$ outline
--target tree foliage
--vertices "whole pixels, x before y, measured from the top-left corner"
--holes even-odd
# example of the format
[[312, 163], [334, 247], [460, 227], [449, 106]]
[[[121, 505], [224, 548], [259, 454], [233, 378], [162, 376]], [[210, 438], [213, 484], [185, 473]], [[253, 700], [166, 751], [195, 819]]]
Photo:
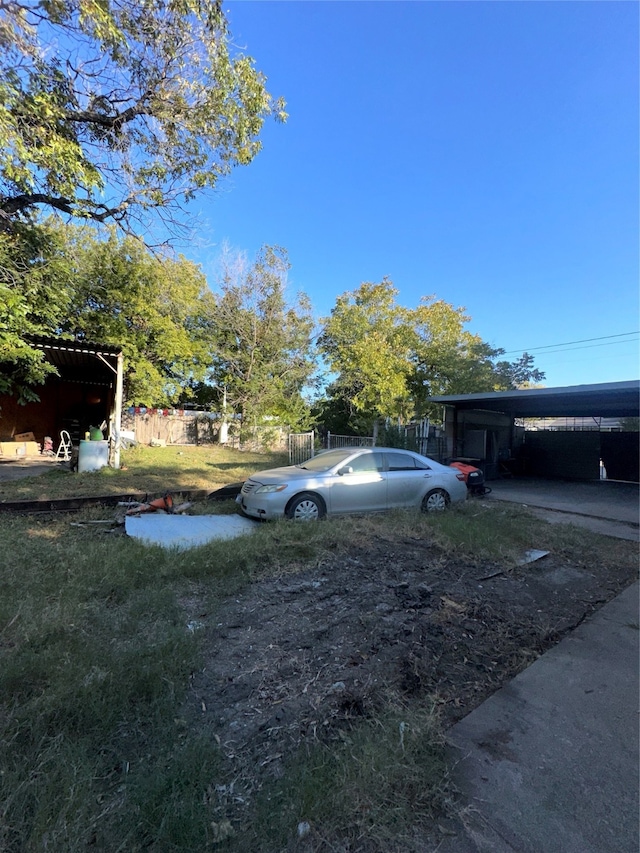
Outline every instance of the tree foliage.
[[20, 228], [20, 232], [0, 235], [0, 393], [17, 393], [24, 400], [37, 398], [37, 388], [53, 370], [32, 343], [32, 335], [56, 336], [77, 341], [91, 341], [123, 347], [125, 404], [153, 406], [183, 405], [191, 400], [219, 410], [225, 388], [230, 411], [240, 416], [244, 424], [262, 423], [265, 417], [300, 426], [310, 415], [302, 392], [314, 378], [313, 321], [308, 297], [299, 293], [294, 304], [287, 303], [286, 288], [289, 265], [285, 250], [264, 246], [251, 266], [238, 257], [226, 259], [218, 294], [213, 293], [199, 267], [183, 258], [153, 255], [137, 238], [119, 235], [113, 226], [105, 239], [92, 226], [66, 227], [54, 219], [38, 227]]
[[175, 404], [193, 382], [204, 378], [210, 361], [211, 326], [215, 300], [199, 267], [183, 258], [158, 257], [151, 254], [140, 241], [132, 237], [119, 238], [113, 229], [106, 241], [98, 239], [91, 229], [75, 229], [73, 241], [66, 247], [74, 262], [74, 292], [66, 317], [60, 324], [60, 332], [77, 340], [85, 340], [121, 346], [123, 351], [125, 403], [149, 406]]
[[19, 226], [12, 235], [0, 233], [0, 394], [14, 394], [21, 402], [38, 398], [34, 387], [43, 382], [55, 370], [44, 357], [42, 351], [33, 347], [29, 339], [33, 336], [47, 336], [57, 333], [61, 321], [67, 313], [72, 296], [68, 258], [64, 252], [65, 236], [61, 228], [50, 226], [24, 228]]
[[339, 296], [329, 318], [325, 319], [319, 344], [332, 372], [338, 375], [331, 387], [331, 396], [345, 399], [352, 415], [371, 415], [384, 412], [391, 416], [406, 415], [410, 404], [407, 384], [411, 368], [411, 341], [407, 336], [407, 329], [410, 322], [408, 312], [395, 303], [396, 292], [388, 278], [378, 284], [363, 283], [357, 291]]
[[299, 426], [307, 415], [307, 407], [303, 398], [303, 389], [311, 382], [315, 367], [313, 356], [313, 322], [309, 300], [304, 294], [296, 294], [296, 305], [288, 304], [286, 296], [287, 275], [290, 267], [286, 251], [282, 248], [265, 246], [259, 252], [253, 264], [247, 265], [242, 257], [229, 255], [224, 259], [215, 313], [213, 339], [215, 343], [209, 380], [221, 389], [225, 389], [229, 409], [239, 415], [245, 427], [264, 422], [264, 417]]
[[463, 310], [435, 297], [424, 297], [416, 308], [409, 309], [397, 304], [398, 292], [388, 278], [379, 283], [363, 283], [355, 292], [347, 292], [338, 298], [330, 316], [324, 320], [319, 345], [334, 379], [328, 389], [328, 397], [318, 409], [345, 430], [345, 424], [352, 430], [370, 429], [377, 418], [402, 419], [414, 414], [423, 415], [428, 411], [428, 398], [435, 395], [512, 389], [528, 381], [540, 381], [545, 375], [533, 367], [533, 357], [526, 353], [515, 362], [497, 361], [504, 351], [492, 347], [465, 328], [470, 319]]
[[218, 0], [121, 0], [111, 3], [88, 0], [3, 0], [0, 6], [0, 224], [6, 228], [44, 207], [94, 221], [114, 221], [131, 232], [152, 210], [170, 220], [175, 209], [201, 189], [212, 186], [235, 166], [249, 163], [260, 149], [259, 134], [266, 116], [285, 120], [284, 104], [267, 94], [264, 77], [248, 56], [233, 53], [226, 19]]
[[191, 383], [204, 378], [210, 364], [212, 318], [215, 300], [200, 269], [183, 258], [157, 257], [134, 237], [119, 238], [113, 228], [105, 241], [92, 227], [71, 228], [53, 220], [37, 227], [20, 228], [18, 233], [0, 235], [0, 393], [14, 393], [22, 400], [37, 399], [37, 388], [54, 370], [31, 341], [33, 336], [40, 335], [122, 346], [125, 357], [125, 403], [148, 405], [166, 405], [188, 396]]

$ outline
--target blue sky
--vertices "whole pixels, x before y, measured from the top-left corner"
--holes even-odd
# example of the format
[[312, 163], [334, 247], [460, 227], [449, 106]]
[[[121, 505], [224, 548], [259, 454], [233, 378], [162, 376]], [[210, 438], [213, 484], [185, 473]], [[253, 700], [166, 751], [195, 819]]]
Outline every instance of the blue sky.
[[[339, 294], [388, 275], [399, 291], [399, 303], [415, 307], [421, 297], [432, 294], [466, 310], [471, 318], [468, 329], [515, 358], [525, 349], [534, 354], [549, 386], [628, 380], [640, 376], [637, 331], [640, 327], [638, 296], [638, 40], [638, 3], [628, 2], [477, 2], [311, 2], [233, 1], [225, 5], [234, 40], [267, 76], [270, 93], [285, 97], [290, 118], [285, 126], [270, 122], [263, 132], [263, 151], [249, 167], [236, 169], [217, 191], [191, 208], [199, 217], [200, 245], [185, 252], [211, 277], [224, 241], [252, 257], [262, 244], [281, 245], [289, 251], [291, 292], [302, 289], [310, 296], [317, 317], [327, 315]], [[598, 338], [568, 348], [556, 345]]]

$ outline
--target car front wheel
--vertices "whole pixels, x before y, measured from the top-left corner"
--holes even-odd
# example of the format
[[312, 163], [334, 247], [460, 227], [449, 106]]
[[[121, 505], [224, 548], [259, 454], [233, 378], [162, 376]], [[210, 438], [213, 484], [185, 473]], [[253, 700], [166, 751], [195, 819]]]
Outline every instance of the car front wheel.
[[446, 509], [450, 502], [450, 498], [447, 492], [442, 489], [434, 489], [427, 494], [423, 499], [422, 504], [422, 510], [426, 512], [431, 512], [442, 511]]
[[288, 518], [296, 521], [318, 521], [326, 515], [326, 509], [324, 503], [321, 498], [310, 493], [302, 493], [293, 499], [286, 509], [286, 514]]

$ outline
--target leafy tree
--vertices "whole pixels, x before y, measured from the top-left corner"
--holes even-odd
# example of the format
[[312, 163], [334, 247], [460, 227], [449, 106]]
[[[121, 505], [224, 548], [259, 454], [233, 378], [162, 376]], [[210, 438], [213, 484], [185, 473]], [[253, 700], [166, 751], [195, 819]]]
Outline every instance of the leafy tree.
[[424, 406], [427, 398], [434, 395], [452, 393], [467, 393], [473, 390], [488, 390], [494, 383], [494, 365], [492, 359], [496, 352], [478, 336], [464, 329], [470, 318], [462, 308], [456, 308], [449, 303], [432, 297], [424, 297], [412, 314], [414, 325], [414, 370], [411, 380], [413, 395], [419, 406]]
[[270, 417], [290, 425], [301, 425], [308, 416], [308, 407], [303, 398], [303, 391], [312, 381], [315, 368], [312, 349], [313, 322], [309, 300], [304, 294], [297, 294], [295, 306], [288, 304], [285, 296], [287, 276], [290, 266], [286, 251], [282, 248], [265, 246], [259, 252], [254, 263], [248, 267], [242, 258], [227, 256], [223, 261], [223, 269], [215, 313], [213, 338], [215, 345], [210, 381], [221, 389], [225, 387], [229, 409], [240, 416], [243, 427], [250, 427]]
[[[499, 361], [496, 365], [496, 373], [499, 378], [500, 387], [495, 390], [511, 390], [515, 388], [526, 388], [535, 387], [544, 380], [546, 374], [533, 366], [534, 358], [531, 354], [525, 352], [520, 358], [513, 362], [503, 361]], [[504, 350], [496, 350], [496, 356], [504, 355]]]
[[186, 395], [191, 384], [204, 378], [210, 363], [212, 320], [215, 300], [199, 267], [183, 258], [160, 258], [151, 254], [138, 239], [128, 236], [120, 240], [113, 229], [106, 241], [98, 240], [92, 229], [76, 229], [68, 250], [74, 261], [75, 289], [67, 317], [60, 325], [61, 331], [77, 340], [86, 340], [122, 346], [125, 366], [125, 403], [150, 406], [173, 404]]
[[12, 234], [0, 234], [0, 394], [15, 394], [21, 402], [38, 399], [34, 387], [43, 382], [56, 369], [45, 359], [41, 350], [33, 347], [29, 341], [30, 336], [47, 336], [58, 332], [62, 319], [67, 315], [73, 293], [68, 259], [64, 252], [65, 241], [64, 230], [50, 223], [32, 228], [18, 226]]
[[504, 349], [491, 347], [479, 336], [471, 333], [464, 327], [471, 320], [463, 308], [454, 308], [451, 304], [433, 297], [425, 297], [411, 314], [415, 336], [413, 347], [414, 351], [414, 368], [409, 384], [416, 409], [423, 413], [428, 410], [428, 398], [436, 395], [511, 390], [544, 380], [544, 374], [533, 366], [533, 356], [526, 353], [513, 362], [497, 360], [504, 354]]
[[130, 232], [154, 211], [171, 222], [177, 208], [204, 187], [212, 187], [236, 165], [248, 164], [260, 149], [259, 134], [266, 116], [286, 119], [283, 102], [272, 99], [265, 88], [265, 79], [248, 56], [232, 55], [230, 34], [219, 0], [119, 0], [113, 3], [82, 0], [4, 0], [0, 5], [0, 225], [6, 228], [44, 208], [95, 221], [114, 221]]
[[346, 293], [338, 297], [330, 316], [324, 320], [319, 345], [331, 371], [338, 375], [331, 387], [331, 396], [343, 398], [352, 421], [356, 417], [369, 423], [381, 416], [398, 417], [409, 413], [410, 401], [407, 384], [412, 369], [411, 350], [412, 337], [406, 335], [410, 325], [409, 313], [395, 302], [397, 291], [386, 277], [381, 283], [363, 283], [357, 291]]
[[346, 423], [351, 430], [371, 431], [378, 418], [402, 419], [414, 413], [422, 415], [428, 412], [428, 399], [434, 395], [510, 389], [529, 381], [538, 381], [545, 376], [533, 367], [533, 357], [526, 353], [515, 362], [495, 361], [505, 352], [491, 346], [465, 328], [470, 319], [463, 310], [435, 297], [424, 297], [416, 308], [406, 309], [396, 303], [398, 292], [386, 277], [380, 284], [363, 283], [358, 290], [339, 296], [330, 316], [325, 319], [319, 342], [330, 371], [337, 376], [327, 390], [328, 399], [318, 405], [319, 412], [329, 417], [333, 425]]

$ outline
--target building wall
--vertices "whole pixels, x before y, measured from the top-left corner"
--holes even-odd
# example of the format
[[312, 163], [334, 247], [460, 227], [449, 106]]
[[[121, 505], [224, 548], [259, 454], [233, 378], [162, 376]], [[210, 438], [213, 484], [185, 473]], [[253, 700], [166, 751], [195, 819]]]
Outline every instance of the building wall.
[[0, 396], [0, 441], [11, 441], [14, 435], [32, 431], [38, 443], [43, 444], [45, 434], [50, 436], [57, 448], [61, 429], [69, 432], [74, 443], [78, 443], [91, 426], [98, 426], [104, 421], [108, 421], [112, 403], [112, 392], [109, 386], [103, 385], [55, 380], [51, 379], [38, 390], [40, 401], [20, 405], [14, 397]]
[[640, 482], [640, 433], [635, 432], [621, 433], [601, 433], [601, 457], [609, 479], [613, 479], [634, 482]]
[[597, 480], [600, 476], [600, 434], [596, 432], [550, 431], [532, 431], [525, 433], [525, 439], [523, 457], [524, 474], [531, 476], [585, 480]]
[[516, 430], [510, 417], [504, 414], [485, 411], [459, 411], [456, 416], [453, 407], [447, 407], [445, 419], [445, 433], [450, 458], [470, 458], [479, 460], [477, 464], [483, 469], [488, 480], [499, 475], [502, 460], [512, 459], [518, 452], [516, 445], [521, 443], [521, 433]]

